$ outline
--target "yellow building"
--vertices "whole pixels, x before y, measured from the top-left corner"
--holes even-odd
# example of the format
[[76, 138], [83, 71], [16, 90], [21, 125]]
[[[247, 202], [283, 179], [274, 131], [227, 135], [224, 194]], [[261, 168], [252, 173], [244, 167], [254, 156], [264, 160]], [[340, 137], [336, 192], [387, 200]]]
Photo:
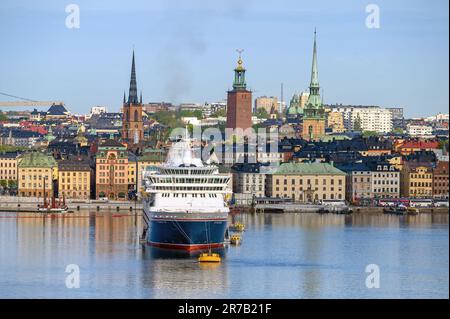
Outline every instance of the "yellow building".
[[91, 183], [92, 173], [88, 162], [77, 160], [65, 160], [58, 163], [58, 198], [78, 199], [82, 199], [86, 200], [90, 198], [91, 194]]
[[327, 113], [327, 127], [332, 129], [333, 134], [334, 133], [341, 133], [345, 132], [343, 117], [342, 113], [335, 111], [331, 111]]
[[272, 97], [262, 96], [255, 99], [255, 111], [260, 110], [258, 109], [263, 109], [269, 114], [270, 114], [272, 109], [278, 110], [278, 101], [277, 97]]
[[5, 181], [7, 185], [8, 184], [12, 182], [16, 183], [17, 179], [17, 169], [19, 154], [16, 152], [2, 152], [4, 153], [0, 153], [0, 181]]
[[432, 198], [433, 190], [433, 181], [432, 166], [424, 163], [404, 163], [401, 173], [401, 197], [420, 198]]
[[33, 152], [25, 153], [20, 160], [18, 164], [18, 195], [25, 197], [43, 197], [45, 188], [45, 194], [48, 198], [52, 196], [54, 191], [54, 182], [57, 178], [57, 163], [53, 157], [40, 152], [35, 151]]
[[327, 163], [284, 163], [279, 166], [275, 172], [267, 175], [267, 192], [269, 197], [290, 198], [297, 202], [312, 203], [321, 200], [345, 200], [345, 184], [346, 174], [332, 165]]
[[129, 190], [136, 190], [137, 180], [137, 158], [134, 154], [131, 158], [131, 156], [129, 156], [128, 165], [128, 186]]
[[143, 192], [145, 188], [144, 186], [143, 175], [145, 171], [150, 169], [153, 167], [157, 167], [161, 165], [164, 161], [166, 156], [166, 152], [164, 150], [156, 149], [145, 152], [142, 156], [138, 157], [137, 163], [138, 167], [137, 174], [137, 178], [138, 192]]

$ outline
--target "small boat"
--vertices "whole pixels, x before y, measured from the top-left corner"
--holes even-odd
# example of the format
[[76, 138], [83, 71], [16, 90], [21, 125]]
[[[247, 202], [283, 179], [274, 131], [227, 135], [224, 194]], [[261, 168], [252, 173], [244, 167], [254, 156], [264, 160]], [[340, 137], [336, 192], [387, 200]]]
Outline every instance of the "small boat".
[[64, 213], [68, 211], [68, 208], [66, 207], [50, 208], [52, 207], [38, 207], [38, 212], [47, 213]]
[[230, 243], [234, 245], [237, 245], [241, 244], [242, 239], [240, 235], [236, 234], [235, 234], [230, 237]]
[[68, 206], [67, 206], [65, 201], [65, 197], [63, 195], [62, 202], [59, 198], [57, 202], [53, 193], [50, 201], [48, 203], [47, 200], [45, 188], [45, 181], [44, 183], [43, 192], [44, 196], [43, 200], [43, 204], [38, 204], [37, 212], [42, 213], [64, 213], [68, 211]]
[[401, 205], [400, 205], [396, 207], [393, 206], [387, 207], [383, 209], [383, 213], [388, 214], [400, 215], [404, 215], [406, 212], [406, 207]]
[[219, 254], [215, 253], [207, 252], [209, 253], [201, 253], [198, 259], [199, 262], [204, 263], [216, 263], [221, 262], [221, 258]]
[[407, 212], [408, 215], [418, 215], [419, 213], [419, 209], [414, 207], [408, 207], [406, 212]]
[[231, 224], [229, 227], [230, 230], [237, 231], [241, 232], [245, 230], [245, 225], [243, 223], [237, 222], [235, 224]]

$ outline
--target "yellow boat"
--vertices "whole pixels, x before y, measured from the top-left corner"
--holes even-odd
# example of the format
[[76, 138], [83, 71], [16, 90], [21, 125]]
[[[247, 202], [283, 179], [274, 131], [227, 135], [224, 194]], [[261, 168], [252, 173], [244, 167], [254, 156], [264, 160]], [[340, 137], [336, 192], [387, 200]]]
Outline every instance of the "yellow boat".
[[414, 207], [408, 207], [407, 210], [407, 214], [410, 215], [418, 215], [419, 213], [419, 209], [418, 209]]
[[230, 243], [235, 245], [239, 245], [241, 242], [241, 236], [239, 235], [232, 235], [230, 238]]
[[199, 262], [215, 262], [213, 263], [221, 262], [221, 258], [219, 254], [215, 253], [201, 253], [198, 259]]

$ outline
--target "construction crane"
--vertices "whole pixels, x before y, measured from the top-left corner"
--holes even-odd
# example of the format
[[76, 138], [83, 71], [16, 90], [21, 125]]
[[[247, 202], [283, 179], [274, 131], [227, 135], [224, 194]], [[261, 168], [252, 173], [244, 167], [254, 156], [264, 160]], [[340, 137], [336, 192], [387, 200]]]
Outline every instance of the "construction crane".
[[57, 105], [64, 105], [64, 101], [38, 101], [9, 94], [0, 91], [0, 95], [11, 97], [22, 100], [20, 101], [19, 101], [0, 102], [0, 107], [18, 107], [25, 106], [25, 107], [32, 106], [30, 107], [39, 106], [50, 106], [54, 104]]

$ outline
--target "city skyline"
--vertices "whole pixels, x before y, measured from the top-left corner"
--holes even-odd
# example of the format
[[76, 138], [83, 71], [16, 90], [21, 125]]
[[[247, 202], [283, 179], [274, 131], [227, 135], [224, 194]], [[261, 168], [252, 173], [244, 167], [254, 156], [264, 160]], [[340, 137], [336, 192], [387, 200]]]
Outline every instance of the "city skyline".
[[[93, 105], [106, 105], [110, 111], [118, 111], [129, 80], [129, 61], [134, 47], [136, 54], [136, 68], [138, 85], [142, 90], [144, 103], [151, 101], [184, 102], [211, 102], [224, 99], [232, 84], [233, 72], [237, 59], [236, 48], [244, 48], [243, 59], [248, 73], [247, 82], [255, 97], [263, 95], [280, 96], [280, 84], [284, 82], [284, 100], [287, 104], [294, 93], [307, 90], [310, 73], [312, 34], [317, 26], [319, 75], [325, 104], [352, 104], [379, 105], [385, 107], [404, 107], [406, 117], [427, 116], [448, 111], [448, 3], [441, 1], [429, 3], [399, 1], [395, 4], [384, 1], [376, 2], [380, 9], [380, 29], [370, 29], [365, 26], [367, 2], [357, 1], [343, 8], [328, 1], [322, 1], [299, 8], [291, 1], [254, 6], [252, 2], [244, 4], [232, 1], [192, 6], [181, 2], [162, 3], [157, 1], [149, 5], [139, 1], [123, 9], [117, 1], [103, 4], [80, 1], [76, 3], [80, 9], [80, 29], [67, 29], [64, 23], [67, 15], [64, 4], [55, 5], [45, 1], [39, 5], [25, 1], [18, 4], [6, 1], [1, 4], [1, 23], [0, 34], [14, 50], [0, 52], [0, 66], [3, 70], [0, 85], [0, 91], [37, 100], [63, 100], [73, 113], [87, 113]], [[1, 96], [0, 101], [12, 100]]]

